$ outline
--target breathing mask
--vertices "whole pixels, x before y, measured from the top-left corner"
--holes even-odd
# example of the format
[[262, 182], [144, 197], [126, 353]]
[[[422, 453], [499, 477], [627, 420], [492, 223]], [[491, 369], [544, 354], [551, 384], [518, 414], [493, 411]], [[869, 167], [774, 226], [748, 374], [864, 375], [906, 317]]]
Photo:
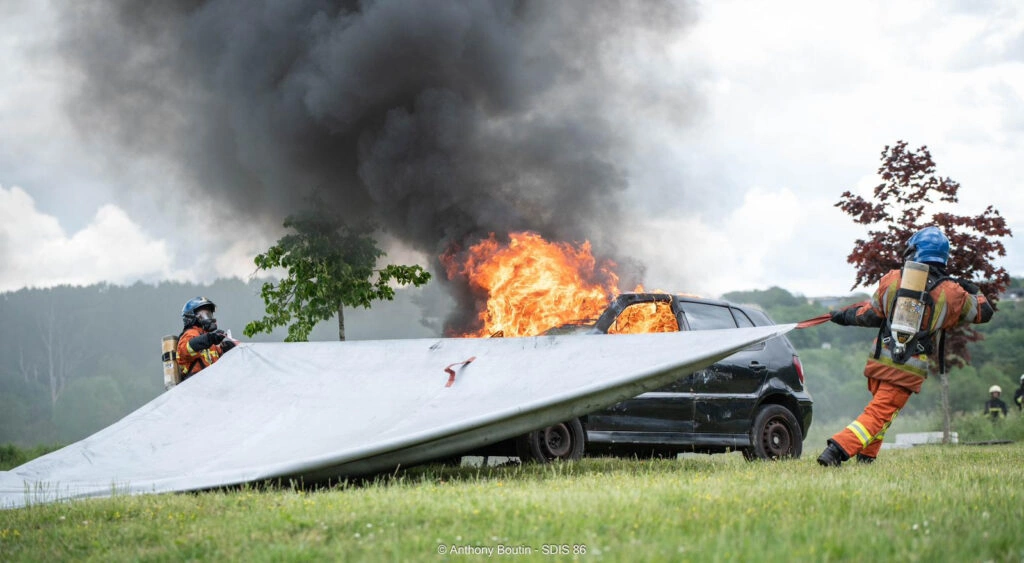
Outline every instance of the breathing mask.
[[197, 323], [205, 332], [213, 332], [217, 330], [217, 322], [213, 315], [212, 311], [204, 308], [196, 311]]

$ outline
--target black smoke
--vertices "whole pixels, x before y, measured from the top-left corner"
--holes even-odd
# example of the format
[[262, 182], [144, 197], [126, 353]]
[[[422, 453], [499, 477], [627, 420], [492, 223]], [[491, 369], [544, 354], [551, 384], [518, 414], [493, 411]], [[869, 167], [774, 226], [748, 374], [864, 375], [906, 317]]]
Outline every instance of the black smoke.
[[350, 220], [372, 217], [405, 243], [435, 256], [453, 244], [469, 244], [488, 233], [530, 229], [554, 240], [592, 240], [599, 255], [616, 257], [615, 234], [628, 227], [622, 194], [628, 183], [622, 162], [629, 149], [617, 76], [630, 61], [632, 41], [639, 35], [673, 37], [686, 21], [681, 9], [671, 3], [602, 1], [420, 1], [233, 0], [71, 2], [65, 10], [62, 53], [82, 79], [68, 94], [68, 111], [89, 140], [140, 153], [169, 157], [190, 180], [194, 196], [228, 204], [240, 217], [276, 225], [315, 187]]

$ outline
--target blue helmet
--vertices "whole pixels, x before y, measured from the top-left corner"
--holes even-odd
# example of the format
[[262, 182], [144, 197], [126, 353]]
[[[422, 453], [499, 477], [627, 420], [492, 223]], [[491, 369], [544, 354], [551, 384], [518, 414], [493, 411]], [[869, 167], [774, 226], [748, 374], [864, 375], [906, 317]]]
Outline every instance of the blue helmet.
[[185, 329], [198, 323], [197, 311], [202, 308], [208, 308], [211, 312], [215, 312], [216, 306], [212, 301], [204, 297], [195, 297], [184, 304], [182, 311], [182, 318]]
[[915, 233], [907, 242], [907, 247], [904, 253], [904, 258], [912, 261], [924, 263], [932, 262], [947, 265], [950, 251], [950, 243], [945, 234], [938, 227], [930, 226]]

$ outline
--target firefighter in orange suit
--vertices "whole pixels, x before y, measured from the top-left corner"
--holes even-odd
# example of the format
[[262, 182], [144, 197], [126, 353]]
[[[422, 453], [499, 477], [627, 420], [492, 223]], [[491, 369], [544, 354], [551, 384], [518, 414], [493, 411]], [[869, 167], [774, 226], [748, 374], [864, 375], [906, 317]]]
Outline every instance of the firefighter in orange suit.
[[216, 308], [215, 303], [204, 297], [197, 297], [188, 301], [181, 310], [184, 329], [178, 340], [177, 347], [177, 365], [183, 381], [216, 362], [224, 354], [234, 347], [236, 343], [232, 340], [226, 338], [226, 333], [218, 329], [214, 315]]
[[872, 399], [858, 418], [827, 441], [827, 446], [817, 460], [822, 466], [837, 466], [855, 455], [859, 462], [871, 463], [877, 455], [887, 430], [912, 393], [919, 393], [929, 370], [928, 356], [934, 352], [942, 354], [940, 332], [965, 324], [988, 322], [994, 310], [975, 284], [946, 276], [946, 270], [950, 246], [948, 238], [937, 227], [927, 227], [910, 237], [903, 259], [928, 265], [927, 282], [924, 293], [918, 292], [924, 305], [920, 329], [906, 345], [898, 345], [892, 330], [892, 316], [901, 284], [902, 270], [889, 271], [881, 280], [870, 302], [862, 302], [832, 313], [831, 321], [844, 326], [878, 327], [879, 331], [874, 352], [868, 360], [864, 372]]

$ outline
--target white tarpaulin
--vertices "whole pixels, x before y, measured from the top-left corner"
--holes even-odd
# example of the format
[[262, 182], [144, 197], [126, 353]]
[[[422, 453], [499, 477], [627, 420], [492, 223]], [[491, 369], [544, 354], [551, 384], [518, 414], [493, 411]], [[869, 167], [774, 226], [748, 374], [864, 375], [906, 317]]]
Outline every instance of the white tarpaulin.
[[[6, 472], [0, 472], [0, 507], [6, 508], [70, 498], [204, 489], [284, 477], [313, 481], [331, 477], [365, 474], [464, 452], [608, 406], [705, 367], [750, 344], [789, 331], [793, 325], [725, 330], [634, 335], [551, 336], [501, 339], [434, 339], [317, 343], [242, 344], [211, 367], [92, 436]], [[456, 378], [450, 387], [446, 366], [476, 357], [472, 363], [452, 368]]]

